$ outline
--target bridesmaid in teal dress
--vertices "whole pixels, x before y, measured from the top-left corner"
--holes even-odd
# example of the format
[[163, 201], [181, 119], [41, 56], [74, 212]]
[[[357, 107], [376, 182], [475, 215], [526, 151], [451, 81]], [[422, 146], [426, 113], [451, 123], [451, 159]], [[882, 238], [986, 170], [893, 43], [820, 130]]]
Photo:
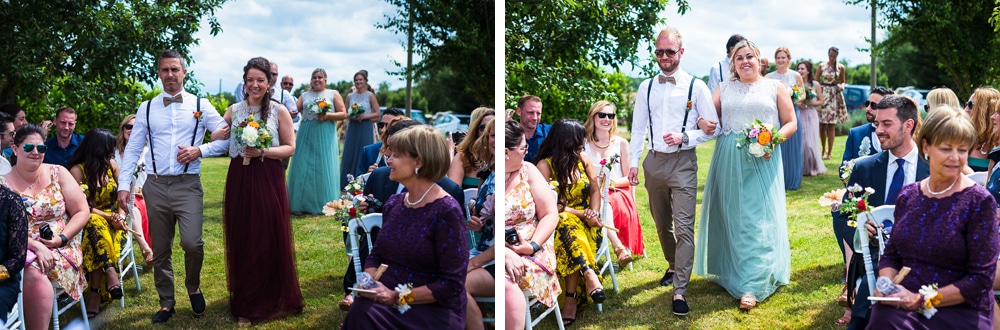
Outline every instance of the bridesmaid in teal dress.
[[[288, 191], [290, 202], [290, 209], [293, 214], [322, 214], [322, 208], [326, 203], [340, 198], [340, 189], [342, 185], [338, 163], [339, 145], [337, 137], [337, 121], [344, 120], [347, 116], [343, 99], [337, 91], [326, 89], [327, 74], [324, 69], [318, 68], [312, 72], [310, 84], [311, 89], [300, 96], [296, 105], [302, 118], [296, 140], [296, 148], [288, 171]], [[318, 114], [316, 110], [316, 101], [321, 98], [325, 99], [330, 111], [324, 114]]]
[[346, 176], [352, 174], [361, 158], [362, 148], [375, 142], [375, 132], [374, 123], [380, 119], [380, 111], [375, 92], [368, 83], [368, 74], [367, 70], [361, 70], [353, 75], [354, 91], [348, 94], [347, 107], [349, 114], [355, 105], [362, 111], [358, 116], [348, 118], [346, 135], [343, 150], [343, 155], [340, 166], [341, 174], [341, 186], [348, 184]]
[[731, 55], [731, 69], [734, 79], [722, 83], [713, 98], [720, 113], [722, 131], [714, 151], [706, 181], [702, 206], [702, 219], [697, 233], [695, 257], [695, 273], [721, 285], [729, 294], [740, 299], [740, 309], [748, 310], [756, 306], [757, 301], [765, 299], [780, 286], [788, 283], [790, 274], [790, 250], [787, 236], [786, 203], [783, 182], [782, 158], [780, 147], [760, 158], [751, 156], [746, 149], [736, 149], [738, 135], [755, 119], [779, 127], [782, 136], [791, 136], [797, 129], [793, 106], [787, 90], [778, 81], [761, 77], [759, 73], [759, 50], [750, 41], [742, 41], [736, 45]]

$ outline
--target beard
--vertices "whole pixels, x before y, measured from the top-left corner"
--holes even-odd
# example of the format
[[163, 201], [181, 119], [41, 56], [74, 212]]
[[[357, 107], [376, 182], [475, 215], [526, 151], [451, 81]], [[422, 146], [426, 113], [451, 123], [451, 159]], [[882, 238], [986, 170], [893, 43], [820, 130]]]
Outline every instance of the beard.
[[657, 63], [660, 68], [663, 72], [672, 72], [676, 70], [679, 65], [679, 61], [672, 61], [666, 60], [668, 61], [657, 61]]

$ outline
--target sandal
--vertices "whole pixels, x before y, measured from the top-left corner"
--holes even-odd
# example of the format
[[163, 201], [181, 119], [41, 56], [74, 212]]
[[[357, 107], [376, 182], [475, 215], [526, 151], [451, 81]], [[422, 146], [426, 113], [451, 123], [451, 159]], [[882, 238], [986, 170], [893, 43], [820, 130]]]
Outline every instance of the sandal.
[[838, 306], [847, 308], [848, 307], [849, 307], [847, 291], [848, 289], [846, 285], [846, 283], [842, 294], [836, 300]]
[[851, 317], [847, 316], [842, 316], [842, 317], [836, 320], [835, 323], [836, 325], [841, 326], [848, 326], [851, 320]]
[[616, 255], [618, 259], [619, 268], [623, 268], [627, 265], [633, 261], [631, 250], [623, 246], [615, 249]]
[[338, 304], [339, 309], [343, 311], [348, 311], [354, 300], [353, 295], [349, 293], [341, 300]]
[[751, 293], [748, 292], [743, 294], [742, 298], [740, 300], [740, 305], [739, 307], [741, 310], [748, 311], [755, 308], [757, 302], [755, 296]]
[[594, 302], [599, 304], [604, 302], [606, 298], [605, 294], [604, 293], [603, 288], [596, 288], [592, 290], [591, 290], [589, 295]]
[[[571, 326], [575, 321], [575, 309], [574, 311], [574, 317], [570, 318], [571, 317], [562, 316], [563, 326], [566, 327]], [[578, 294], [574, 292], [567, 292], [566, 291], [565, 296], [566, 300], [571, 298], [575, 300], [574, 303], [574, 307], [578, 298]], [[564, 305], [569, 306], [569, 303], [564, 300]]]

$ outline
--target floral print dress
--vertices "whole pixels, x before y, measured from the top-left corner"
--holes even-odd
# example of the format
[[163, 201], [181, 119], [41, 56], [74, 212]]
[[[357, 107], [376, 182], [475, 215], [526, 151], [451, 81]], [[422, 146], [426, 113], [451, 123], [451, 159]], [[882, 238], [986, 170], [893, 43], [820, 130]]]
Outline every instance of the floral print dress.
[[[556, 228], [556, 240], [555, 244], [558, 267], [558, 271], [560, 278], [589, 269], [598, 270], [596, 262], [596, 252], [604, 239], [601, 227], [591, 227], [578, 217], [568, 212], [559, 212], [559, 222]], [[559, 196], [559, 202], [567, 208], [582, 210], [590, 207], [589, 201], [591, 185], [582, 161], [577, 164], [578, 178], [568, 190], [568, 196]], [[582, 293], [577, 300], [582, 305], [588, 304], [592, 300], [587, 292], [586, 281], [580, 280], [576, 288], [570, 288], [577, 293]], [[549, 163], [550, 168], [554, 168], [551, 163], [551, 159], [547, 158], [544, 160]]]
[[[92, 212], [88, 221], [82, 232], [83, 273], [87, 274], [94, 271], [102, 270], [108, 267], [116, 267], [122, 247], [122, 243], [125, 238], [125, 231], [116, 229], [103, 217]], [[116, 202], [112, 197], [117, 197], [118, 186], [111, 169], [107, 171], [108, 181], [97, 193], [96, 200], [88, 204], [107, 213], [112, 213]], [[101, 283], [90, 283], [90, 287], [100, 289], [102, 302], [110, 302], [111, 296], [107, 289], [107, 279], [105, 275]], [[84, 174], [82, 185], [87, 182], [86, 174]], [[86, 173], [80, 164], [81, 172]], [[90, 192], [84, 192], [89, 196]]]
[[[550, 307], [555, 306], [557, 297], [561, 294], [561, 288], [555, 274], [556, 268], [556, 260], [552, 240], [548, 239], [533, 256], [522, 255], [526, 270], [518, 283], [519, 287], [523, 290], [530, 291], [532, 295], [538, 298], [540, 302]], [[536, 211], [533, 197], [525, 175], [526, 167], [522, 166], [508, 184], [505, 200], [505, 229], [515, 228], [520, 238], [531, 238], [537, 227]]]

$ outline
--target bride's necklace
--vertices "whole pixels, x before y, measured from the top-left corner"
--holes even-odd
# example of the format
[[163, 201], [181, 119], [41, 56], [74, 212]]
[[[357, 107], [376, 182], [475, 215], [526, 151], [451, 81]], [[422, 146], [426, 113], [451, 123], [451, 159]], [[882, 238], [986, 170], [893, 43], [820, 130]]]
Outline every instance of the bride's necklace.
[[26, 192], [31, 190], [35, 184], [36, 184], [40, 181], [41, 175], [37, 176], [33, 183], [29, 184], [28, 183], [20, 174], [15, 171], [15, 174], [21, 182], [27, 185], [27, 187], [23, 190]]
[[937, 191], [937, 192], [932, 190], [929, 183], [930, 181], [929, 179], [925, 181], [925, 183], [928, 193], [935, 196], [940, 195], [952, 189], [958, 181], [959, 181], [960, 177], [957, 177], [953, 182], [953, 183], [943, 190], [941, 191]]
[[405, 201], [409, 206], [415, 206], [421, 203], [430, 191], [438, 184], [435, 183], [430, 186], [416, 202], [410, 202], [409, 197], [410, 196], [409, 191], [406, 196]]
[[596, 147], [601, 149], [605, 149], [609, 147], [611, 143], [611, 139], [609, 137], [609, 140], [607, 144], [603, 145], [599, 144], [598, 139], [594, 138], [592, 141]]

